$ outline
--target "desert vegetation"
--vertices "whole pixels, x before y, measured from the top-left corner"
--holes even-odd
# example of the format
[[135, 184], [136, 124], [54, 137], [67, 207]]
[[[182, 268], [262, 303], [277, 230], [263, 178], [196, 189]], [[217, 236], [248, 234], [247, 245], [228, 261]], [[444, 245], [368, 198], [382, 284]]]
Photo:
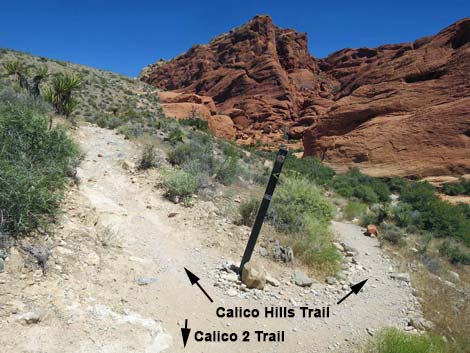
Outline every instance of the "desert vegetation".
[[58, 212], [64, 186], [68, 176], [73, 176], [75, 166], [78, 159], [78, 149], [63, 129], [59, 127], [49, 128], [48, 119], [45, 113], [47, 106], [25, 94], [6, 89], [0, 92], [0, 140], [2, 144], [0, 156], [0, 232], [15, 236], [27, 233], [45, 226]]

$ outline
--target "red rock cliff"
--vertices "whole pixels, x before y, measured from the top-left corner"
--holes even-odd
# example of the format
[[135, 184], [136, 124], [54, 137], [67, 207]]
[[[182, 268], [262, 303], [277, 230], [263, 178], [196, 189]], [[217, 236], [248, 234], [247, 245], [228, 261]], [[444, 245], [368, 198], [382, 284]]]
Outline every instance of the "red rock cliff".
[[240, 143], [253, 144], [258, 141], [274, 146], [284, 142], [302, 139], [306, 154], [318, 156], [328, 161], [363, 166], [378, 166], [381, 174], [429, 175], [443, 173], [461, 173], [470, 169], [470, 19], [464, 19], [445, 29], [436, 35], [420, 39], [413, 43], [383, 46], [376, 48], [343, 49], [322, 60], [315, 59], [308, 52], [306, 34], [275, 27], [269, 16], [257, 16], [248, 23], [216, 38], [206, 45], [195, 46], [184, 54], [168, 62], [151, 65], [142, 72], [141, 79], [163, 89], [212, 97], [219, 112], [231, 117], [237, 129], [236, 138]]

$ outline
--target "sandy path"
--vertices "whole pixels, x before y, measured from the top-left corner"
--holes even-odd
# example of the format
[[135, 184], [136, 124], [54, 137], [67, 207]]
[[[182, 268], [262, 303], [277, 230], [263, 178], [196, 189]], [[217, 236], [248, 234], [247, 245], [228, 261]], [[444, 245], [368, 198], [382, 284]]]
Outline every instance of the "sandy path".
[[[111, 131], [84, 124], [76, 135], [87, 156], [79, 170], [82, 185], [73, 193], [71, 203], [58, 230], [62, 237], [53, 257], [54, 265], [46, 278], [39, 278], [37, 273], [25, 272], [19, 280], [13, 271], [6, 272], [0, 286], [0, 297], [5, 298], [0, 325], [0, 344], [10, 352], [84, 352], [265, 352], [349, 352], [371, 332], [385, 326], [406, 327], [408, 314], [414, 311], [416, 301], [408, 284], [390, 279], [391, 262], [378, 246], [378, 241], [362, 235], [359, 227], [350, 224], [334, 223], [333, 227], [343, 241], [357, 250], [356, 260], [358, 264], [345, 271], [347, 284], [370, 278], [361, 294], [351, 297], [339, 306], [335, 304], [348, 290], [340, 285], [329, 286], [318, 282], [306, 290], [289, 284], [292, 270], [273, 263], [271, 270], [282, 283], [279, 288], [268, 287], [258, 300], [239, 292], [230, 297], [223, 288], [214, 285], [221, 273], [218, 269], [226, 258], [238, 260], [242, 252], [230, 253], [223, 247], [207, 248], [208, 238], [225, 237], [209, 226], [216, 221], [206, 217], [204, 206], [197, 205], [192, 209], [186, 209], [164, 200], [152, 181], [144, 175], [133, 175], [122, 168], [120, 160], [130, 160], [138, 154], [134, 145]], [[314, 307], [331, 306], [331, 317], [327, 319], [304, 319], [299, 317], [284, 319], [222, 319], [215, 316], [215, 308], [240, 306], [264, 310], [264, 306], [279, 306], [298, 307], [303, 305]], [[182, 348], [180, 326], [187, 318], [193, 330], [237, 332], [261, 330], [270, 331], [285, 330], [286, 343], [260, 343], [253, 340], [242, 343], [196, 343], [192, 335], [186, 349]], [[89, 215], [97, 216], [98, 224], [112, 227], [122, 238], [122, 250], [98, 247], [85, 233], [96, 228]], [[185, 266], [201, 277], [201, 283], [215, 300], [211, 304], [196, 287], [191, 287], [184, 272]], [[21, 314], [38, 311], [45, 314], [40, 323], [27, 325], [21, 322]], [[138, 285], [138, 278], [150, 278], [148, 285]], [[168, 219], [168, 212], [178, 212], [176, 217]]]

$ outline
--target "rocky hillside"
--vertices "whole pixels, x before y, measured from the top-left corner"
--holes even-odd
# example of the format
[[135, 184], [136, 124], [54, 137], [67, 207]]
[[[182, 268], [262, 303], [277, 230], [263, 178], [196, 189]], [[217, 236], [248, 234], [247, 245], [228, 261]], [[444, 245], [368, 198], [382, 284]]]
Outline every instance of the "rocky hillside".
[[[168, 62], [159, 62], [144, 69], [141, 75], [142, 80], [162, 89], [212, 98], [216, 108], [216, 114], [232, 120], [235, 137], [239, 143], [273, 146], [288, 142], [294, 148], [303, 145], [306, 155], [316, 155], [328, 161], [362, 166], [380, 166], [378, 174], [425, 175], [459, 173], [470, 170], [470, 19], [461, 20], [433, 36], [420, 39], [413, 43], [381, 46], [377, 48], [343, 49], [322, 60], [315, 59], [308, 52], [306, 34], [276, 27], [269, 16], [257, 16], [246, 24], [216, 38], [206, 45], [196, 45], [184, 54]], [[175, 107], [171, 106], [167, 114], [171, 116]]]

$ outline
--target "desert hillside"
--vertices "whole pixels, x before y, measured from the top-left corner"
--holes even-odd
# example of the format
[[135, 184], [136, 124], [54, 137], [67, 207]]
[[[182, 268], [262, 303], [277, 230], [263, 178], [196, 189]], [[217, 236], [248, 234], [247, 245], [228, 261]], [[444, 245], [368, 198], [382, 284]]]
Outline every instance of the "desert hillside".
[[[223, 122], [223, 130], [231, 131], [226, 135], [241, 144], [263, 146], [270, 149], [284, 142], [293, 148], [303, 147], [306, 155], [314, 155], [334, 164], [359, 166], [375, 175], [427, 176], [431, 175], [462, 174], [470, 170], [470, 73], [470, 19], [460, 20], [435, 35], [419, 39], [412, 43], [384, 45], [377, 48], [343, 49], [321, 60], [311, 56], [307, 49], [307, 34], [276, 27], [269, 16], [257, 16], [246, 24], [214, 38], [209, 44], [194, 46], [185, 53], [167, 62], [160, 61], [145, 68], [139, 77], [144, 81], [164, 90], [187, 94], [198, 94], [217, 108], [204, 113], [208, 116], [218, 115]], [[169, 115], [185, 119], [189, 114], [176, 108], [174, 99], [163, 105]], [[177, 102], [187, 104], [190, 100], [181, 97]]]

